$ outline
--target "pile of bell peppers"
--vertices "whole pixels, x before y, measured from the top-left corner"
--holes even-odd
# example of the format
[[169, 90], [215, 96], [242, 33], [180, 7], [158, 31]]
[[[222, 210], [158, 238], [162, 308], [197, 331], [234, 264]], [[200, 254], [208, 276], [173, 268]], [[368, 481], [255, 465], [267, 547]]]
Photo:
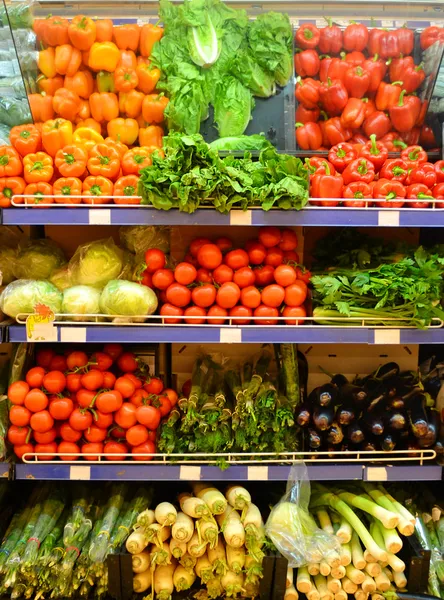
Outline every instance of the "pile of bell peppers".
[[[324, 150], [342, 142], [365, 144], [373, 134], [391, 151], [399, 150], [396, 144], [414, 145], [419, 143], [428, 149], [435, 147], [436, 143], [433, 133], [424, 123], [428, 104], [421, 101], [417, 94], [425, 80], [426, 75], [422, 65], [415, 64], [412, 54], [414, 49], [414, 31], [405, 26], [395, 30], [368, 28], [363, 24], [352, 22], [343, 30], [327, 18], [326, 26], [322, 28], [310, 23], [301, 24], [295, 35], [296, 52], [294, 58], [297, 77], [295, 95], [298, 104], [296, 114], [296, 138], [299, 150]], [[441, 28], [429, 27], [421, 33], [421, 47], [427, 47], [443, 36]]]
[[116, 119], [108, 123], [108, 137], [104, 138], [98, 130], [83, 126], [75, 129], [69, 120], [58, 118], [39, 124], [30, 124], [13, 127], [10, 132], [10, 146], [0, 146], [0, 208], [10, 207], [13, 197], [16, 204], [25, 203], [37, 206], [55, 203], [64, 204], [140, 204], [142, 198], [138, 196], [139, 171], [152, 164], [152, 156], [155, 152], [163, 158], [162, 141], [163, 129], [157, 125], [151, 125], [139, 130], [139, 140], [142, 145], [130, 148], [119, 139], [121, 131], [125, 130], [125, 119]]
[[37, 39], [39, 76], [37, 82], [40, 93], [28, 95], [34, 122], [39, 123], [61, 118], [71, 122], [74, 129], [87, 127], [96, 131], [104, 137], [108, 136], [128, 146], [144, 146], [143, 136], [146, 128], [152, 125], [161, 127], [164, 120], [164, 111], [169, 99], [163, 94], [155, 91], [161, 72], [150, 63], [150, 55], [155, 43], [162, 38], [163, 28], [157, 25], [147, 24], [140, 26], [136, 24], [115, 25], [111, 19], [93, 19], [79, 14], [70, 20], [56, 16], [35, 20], [33, 26]]
[[444, 208], [444, 159], [433, 164], [428, 161], [428, 155], [422, 147], [417, 145], [407, 147], [402, 150], [399, 158], [390, 159], [385, 145], [372, 134], [369, 141], [361, 147], [347, 142], [338, 143], [329, 150], [328, 159], [318, 156], [307, 158], [305, 165], [310, 175], [310, 198], [319, 199], [309, 201], [313, 205], [331, 207], [340, 205], [357, 208], [374, 205], [385, 208], [428, 208], [433, 204], [437, 208]]

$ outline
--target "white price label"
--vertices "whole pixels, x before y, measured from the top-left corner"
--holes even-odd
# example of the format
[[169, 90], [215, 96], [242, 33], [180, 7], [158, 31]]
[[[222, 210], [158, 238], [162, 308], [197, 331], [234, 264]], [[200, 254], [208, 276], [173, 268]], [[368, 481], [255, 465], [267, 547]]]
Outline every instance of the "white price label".
[[400, 329], [376, 329], [374, 332], [374, 345], [398, 345], [401, 343], [400, 338]]
[[98, 209], [89, 209], [89, 225], [111, 225], [111, 209], [100, 208]]
[[199, 481], [201, 478], [201, 467], [199, 466], [185, 465], [180, 466], [179, 480], [195, 481]]
[[388, 481], [387, 472], [387, 467], [367, 467], [366, 470], [365, 481]]
[[252, 211], [250, 210], [245, 211], [239, 210], [235, 210], [230, 212], [230, 225], [245, 226], [252, 224]]
[[88, 466], [84, 466], [76, 465], [70, 467], [70, 474], [69, 476], [70, 480], [90, 480], [91, 476], [91, 468]]
[[27, 342], [58, 342], [57, 328], [52, 321], [42, 320], [40, 322], [37, 315], [29, 315], [26, 324]]
[[390, 28], [394, 26], [394, 24], [393, 20], [381, 20], [381, 26], [384, 28]]
[[73, 326], [69, 327], [60, 327], [60, 342], [82, 343], [86, 343], [87, 333], [87, 329], [84, 327], [80, 327]]
[[227, 344], [236, 343], [242, 343], [242, 330], [234, 327], [230, 328], [225, 326], [225, 328], [221, 328], [220, 333], [220, 343], [229, 343]]
[[268, 466], [247, 466], [248, 472], [247, 474], [248, 480], [255, 481], [268, 481]]
[[399, 227], [400, 219], [400, 212], [395, 210], [384, 210], [378, 212], [378, 225], [386, 227]]

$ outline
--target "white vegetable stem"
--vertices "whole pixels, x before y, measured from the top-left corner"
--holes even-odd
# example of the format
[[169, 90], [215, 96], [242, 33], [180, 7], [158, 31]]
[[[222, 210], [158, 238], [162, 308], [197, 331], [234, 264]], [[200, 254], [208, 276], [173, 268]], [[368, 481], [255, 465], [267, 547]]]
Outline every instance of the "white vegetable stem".
[[325, 532], [331, 535], [334, 535], [334, 531], [332, 523], [329, 515], [326, 509], [320, 509], [316, 511], [316, 515], [318, 519], [321, 529]]
[[188, 493], [181, 493], [178, 497], [179, 504], [182, 512], [191, 517], [197, 519], [203, 518], [207, 518], [211, 516], [211, 512], [206, 504], [203, 500], [192, 495]]
[[187, 545], [185, 542], [181, 542], [173, 538], [171, 538], [169, 543], [171, 552], [173, 557], [179, 560], [187, 551]]
[[338, 497], [349, 505], [364, 511], [381, 521], [386, 528], [391, 529], [397, 526], [399, 521], [399, 516], [398, 514], [383, 508], [367, 498], [348, 492], [338, 492]]
[[299, 595], [293, 584], [291, 586], [286, 588], [284, 596], [284, 600], [298, 600], [299, 596]]
[[172, 595], [174, 591], [174, 587], [173, 578], [176, 567], [175, 561], [169, 565], [157, 566], [154, 572], [154, 590], [156, 594], [156, 600], [170, 600]]
[[227, 501], [221, 492], [217, 489], [213, 487], [208, 487], [202, 483], [197, 483], [193, 485], [193, 490], [196, 496], [201, 499], [206, 503], [209, 508], [211, 513], [215, 515], [223, 514], [227, 507]]
[[178, 541], [186, 543], [190, 540], [194, 532], [194, 522], [189, 516], [182, 512], [178, 512], [176, 520], [171, 529], [171, 533], [173, 538]]
[[349, 579], [347, 578], [349, 577], [345, 577], [341, 580], [342, 586], [342, 587], [347, 594], [354, 594], [358, 588], [358, 586]]
[[145, 571], [149, 568], [150, 564], [150, 555], [148, 551], [144, 551], [140, 553], [132, 555], [132, 568], [134, 573], [141, 573]]
[[328, 590], [334, 594], [335, 594], [342, 588], [340, 580], [335, 578], [330, 575], [329, 575], [327, 579], [327, 584]]
[[332, 567], [331, 574], [334, 578], [341, 579], [345, 576], [346, 572], [346, 568], [342, 565], [337, 566], [339, 567], [333, 568]]
[[361, 585], [363, 591], [370, 594], [376, 592], [377, 588], [377, 587], [376, 583], [374, 579], [368, 575], [367, 574], [364, 580]]
[[175, 507], [171, 503], [167, 502], [162, 502], [156, 507], [155, 512], [155, 518], [158, 523], [163, 526], [166, 525], [171, 525], [175, 523], [177, 516], [177, 511]]
[[350, 543], [352, 536], [353, 530], [351, 526], [346, 519], [342, 516], [340, 523], [339, 529], [337, 530], [336, 535], [342, 544]]
[[369, 575], [373, 578], [377, 576], [381, 573], [382, 569], [379, 563], [367, 563], [364, 570]]
[[388, 494], [382, 486], [377, 487], [370, 483], [364, 483], [363, 486], [366, 491], [376, 503], [388, 511], [397, 513], [399, 518], [397, 527], [402, 535], [408, 536], [413, 534], [414, 530], [414, 517], [392, 497]]
[[314, 581], [317, 589], [320, 595], [320, 600], [333, 600], [334, 596], [329, 590], [327, 586], [327, 581], [325, 577], [320, 574], [314, 577]]
[[[387, 561], [390, 566], [394, 571], [401, 572], [405, 570], [405, 563], [395, 555], [391, 552], [387, 552]], [[376, 543], [381, 547], [385, 544], [381, 533], [376, 523], [372, 523], [370, 529], [372, 535]]]
[[357, 585], [361, 585], [365, 578], [365, 574], [361, 571], [357, 569], [352, 565], [351, 564], [346, 567], [346, 575], [351, 581]]
[[320, 567], [319, 563], [309, 563], [307, 569], [308, 569], [308, 573], [312, 576], [314, 576], [320, 573]]
[[351, 565], [350, 564], [352, 561], [351, 545], [347, 543], [348, 544], [343, 544], [340, 548], [340, 561], [343, 566]]
[[286, 583], [286, 588], [289, 588], [292, 584], [293, 586], [294, 575], [292, 566], [287, 568]]
[[227, 507], [223, 514], [217, 515], [216, 519], [218, 522], [226, 543], [235, 548], [239, 548], [245, 544], [245, 530], [238, 512], [230, 506]]
[[178, 565], [174, 571], [173, 577], [173, 581], [176, 591], [181, 591], [189, 589], [193, 584], [195, 580], [195, 575], [194, 571], [186, 570], [182, 565]]
[[320, 570], [320, 574], [325, 577], [326, 576], [328, 576], [331, 572], [331, 568], [327, 562], [328, 561], [322, 560], [319, 565]]
[[403, 572], [397, 572], [393, 571], [393, 579], [395, 584], [398, 589], [405, 589], [407, 586], [407, 579], [404, 574]]
[[356, 532], [353, 531], [352, 535], [351, 542], [352, 562], [355, 568], [362, 570], [366, 565], [366, 563], [360, 542]]
[[348, 600], [348, 596], [344, 589], [340, 589], [334, 596], [334, 600]]
[[243, 487], [238, 485], [233, 485], [228, 487], [225, 493], [225, 496], [228, 502], [234, 509], [238, 510], [243, 511], [247, 509], [251, 503], [251, 496], [249, 492]]
[[139, 554], [145, 549], [148, 544], [148, 540], [142, 529], [139, 529], [132, 532], [126, 541], [126, 548], [130, 554]]
[[381, 522], [376, 522], [381, 533], [383, 538], [386, 550], [392, 553], [397, 554], [403, 548], [403, 543], [396, 530], [397, 529], [388, 529], [383, 526]]
[[152, 576], [151, 569], [147, 569], [147, 570], [141, 573], [135, 575], [133, 579], [133, 590], [137, 593], [141, 593], [147, 591], [151, 586], [151, 582]]
[[298, 568], [297, 573], [296, 587], [298, 591], [302, 593], [307, 594], [311, 591], [313, 587], [309, 573], [307, 567], [303, 566]]

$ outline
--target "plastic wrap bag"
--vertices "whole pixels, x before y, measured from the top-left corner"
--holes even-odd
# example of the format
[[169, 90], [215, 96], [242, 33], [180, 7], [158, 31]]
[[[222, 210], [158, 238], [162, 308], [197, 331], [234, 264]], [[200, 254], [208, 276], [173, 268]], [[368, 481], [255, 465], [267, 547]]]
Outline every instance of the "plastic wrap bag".
[[48, 281], [36, 280], [23, 280], [15, 281], [8, 285], [4, 290], [0, 298], [0, 310], [10, 317], [16, 318], [18, 314], [33, 314], [35, 310], [37, 304], [47, 305], [54, 313], [60, 313], [62, 304], [62, 294], [57, 288]]
[[11, 127], [32, 122], [32, 117], [27, 99], [23, 99], [2, 97], [0, 100], [0, 123]]
[[63, 294], [62, 313], [80, 315], [75, 317], [67, 317], [67, 319], [75, 321], [92, 321], [96, 320], [95, 317], [87, 317], [81, 316], [87, 314], [98, 314], [100, 311], [100, 298], [101, 294], [98, 289], [90, 286], [78, 285], [65, 290]]
[[108, 238], [84, 244], [78, 247], [75, 253], [69, 262], [68, 269], [72, 285], [89, 285], [101, 289], [110, 281], [118, 278], [123, 268], [123, 252], [114, 242], [112, 238]]
[[[124, 323], [144, 321], [143, 315], [151, 315], [156, 311], [158, 303], [156, 295], [152, 289], [130, 281], [120, 280], [113, 280], [107, 284], [102, 293], [100, 300], [101, 313], [119, 316], [112, 321]], [[120, 320], [120, 316], [125, 317]]]
[[68, 265], [66, 265], [54, 271], [49, 279], [50, 282], [58, 288], [62, 292], [72, 286], [71, 276]]
[[119, 232], [119, 234], [122, 246], [131, 252], [137, 255], [141, 255], [151, 248], [157, 248], [169, 254], [170, 244], [170, 231], [168, 227], [142, 226], [121, 226]]
[[20, 248], [17, 257], [15, 269], [15, 274], [18, 279], [29, 279], [44, 280], [49, 279], [54, 271], [63, 265], [66, 261], [63, 251], [56, 243], [49, 239], [39, 239], [30, 241]]
[[331, 555], [339, 552], [340, 546], [338, 539], [318, 528], [317, 524], [308, 509], [311, 491], [306, 465], [302, 462], [292, 466], [288, 480], [286, 493], [272, 510], [265, 526], [267, 536], [271, 539], [278, 550], [288, 561], [288, 567], [299, 567], [309, 563], [317, 563]]

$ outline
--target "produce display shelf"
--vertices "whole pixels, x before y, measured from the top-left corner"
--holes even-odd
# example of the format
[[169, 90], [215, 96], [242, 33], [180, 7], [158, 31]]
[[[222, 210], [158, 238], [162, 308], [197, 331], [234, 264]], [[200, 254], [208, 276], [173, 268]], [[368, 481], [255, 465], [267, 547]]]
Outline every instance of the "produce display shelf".
[[444, 209], [395, 209], [324, 207], [309, 207], [300, 211], [292, 210], [276, 210], [264, 211], [260, 209], [253, 209], [245, 211], [234, 210], [227, 214], [222, 214], [212, 209], [198, 209], [192, 215], [175, 209], [167, 211], [158, 210], [150, 207], [110, 208], [103, 207], [97, 208], [82, 207], [18, 208], [8, 208], [2, 210], [2, 224], [7, 225], [137, 225], [206, 226], [230, 226], [242, 225], [265, 226], [320, 226], [341, 227], [345, 226], [366, 227], [384, 226], [389, 227], [444, 227]]
[[[404, 344], [444, 344], [444, 327], [433, 327], [428, 329], [402, 328], [384, 328], [349, 326], [338, 327], [301, 325], [297, 326], [265, 326], [253, 325], [249, 326], [177, 325], [160, 325], [155, 324], [139, 325], [82, 325], [69, 324], [65, 325], [54, 325], [54, 338], [43, 340], [72, 343], [187, 343], [257, 343], [344, 344], [397, 345]], [[16, 343], [27, 341], [26, 327], [22, 325], [10, 325], [8, 329], [7, 342]]]

